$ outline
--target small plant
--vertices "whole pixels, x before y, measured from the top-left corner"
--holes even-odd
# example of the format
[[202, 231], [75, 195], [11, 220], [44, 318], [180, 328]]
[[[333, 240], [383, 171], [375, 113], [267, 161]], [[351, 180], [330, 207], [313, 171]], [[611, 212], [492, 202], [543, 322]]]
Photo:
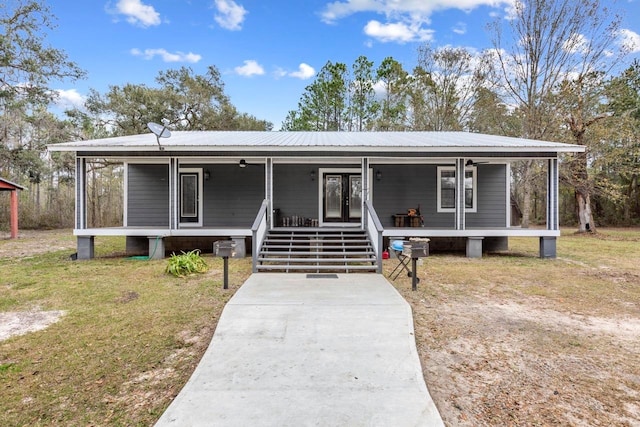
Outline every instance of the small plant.
[[203, 273], [207, 271], [208, 267], [205, 261], [200, 254], [200, 250], [196, 249], [188, 252], [181, 251], [181, 254], [177, 255], [173, 252], [165, 271], [170, 274], [182, 278], [195, 273]]

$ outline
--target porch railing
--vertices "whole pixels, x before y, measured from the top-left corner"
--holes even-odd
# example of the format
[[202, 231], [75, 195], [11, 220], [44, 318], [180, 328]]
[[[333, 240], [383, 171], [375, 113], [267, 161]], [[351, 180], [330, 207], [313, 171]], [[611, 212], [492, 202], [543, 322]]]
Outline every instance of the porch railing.
[[377, 269], [377, 273], [382, 273], [382, 269], [383, 233], [384, 229], [374, 208], [371, 200], [366, 200], [364, 204], [366, 218], [365, 229], [372, 243], [376, 255]]
[[267, 232], [268, 226], [268, 210], [269, 204], [266, 198], [262, 203], [251, 228], [252, 234], [252, 271], [257, 273], [257, 263], [258, 255]]

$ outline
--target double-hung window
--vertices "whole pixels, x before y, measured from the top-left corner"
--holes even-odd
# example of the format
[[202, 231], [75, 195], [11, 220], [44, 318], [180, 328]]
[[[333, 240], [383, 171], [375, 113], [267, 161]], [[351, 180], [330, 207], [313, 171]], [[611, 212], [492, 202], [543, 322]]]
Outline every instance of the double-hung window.
[[[442, 213], [451, 212], [455, 212], [456, 202], [456, 171], [454, 166], [443, 166], [437, 168], [437, 211]], [[465, 210], [472, 213], [477, 211], [477, 171], [476, 167], [467, 167], [465, 170], [464, 186], [465, 190]]]

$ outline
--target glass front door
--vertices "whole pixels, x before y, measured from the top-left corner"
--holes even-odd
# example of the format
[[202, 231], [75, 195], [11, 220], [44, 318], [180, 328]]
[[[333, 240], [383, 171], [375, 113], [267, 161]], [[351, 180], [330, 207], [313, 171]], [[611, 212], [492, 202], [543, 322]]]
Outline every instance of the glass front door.
[[340, 223], [359, 222], [362, 216], [362, 178], [360, 174], [340, 173], [325, 173], [323, 177], [323, 194], [324, 216], [323, 221]]
[[200, 171], [187, 171], [181, 170], [179, 174], [179, 220], [181, 225], [196, 226], [201, 226], [201, 221], [201, 184]]

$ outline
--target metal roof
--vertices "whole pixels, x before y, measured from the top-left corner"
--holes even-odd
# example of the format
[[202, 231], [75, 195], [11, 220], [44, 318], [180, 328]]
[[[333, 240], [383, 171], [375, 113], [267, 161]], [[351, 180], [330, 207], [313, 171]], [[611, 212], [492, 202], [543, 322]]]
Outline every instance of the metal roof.
[[[247, 131], [174, 131], [170, 138], [161, 138], [160, 143], [164, 151], [189, 151], [206, 152], [266, 150], [280, 153], [306, 151], [311, 153], [315, 151], [385, 152], [393, 153], [414, 152], [500, 152], [512, 153], [541, 151], [557, 153], [564, 152], [581, 152], [585, 150], [583, 146], [527, 139], [463, 132], [269, 132]], [[145, 134], [54, 144], [48, 146], [49, 151], [94, 152], [147, 152], [151, 153], [159, 151], [155, 134]]]
[[0, 191], [3, 190], [15, 190], [13, 189], [21, 190], [25, 190], [23, 189], [25, 188], [20, 185], [0, 177], [0, 184], [4, 184], [5, 185], [0, 185]]

